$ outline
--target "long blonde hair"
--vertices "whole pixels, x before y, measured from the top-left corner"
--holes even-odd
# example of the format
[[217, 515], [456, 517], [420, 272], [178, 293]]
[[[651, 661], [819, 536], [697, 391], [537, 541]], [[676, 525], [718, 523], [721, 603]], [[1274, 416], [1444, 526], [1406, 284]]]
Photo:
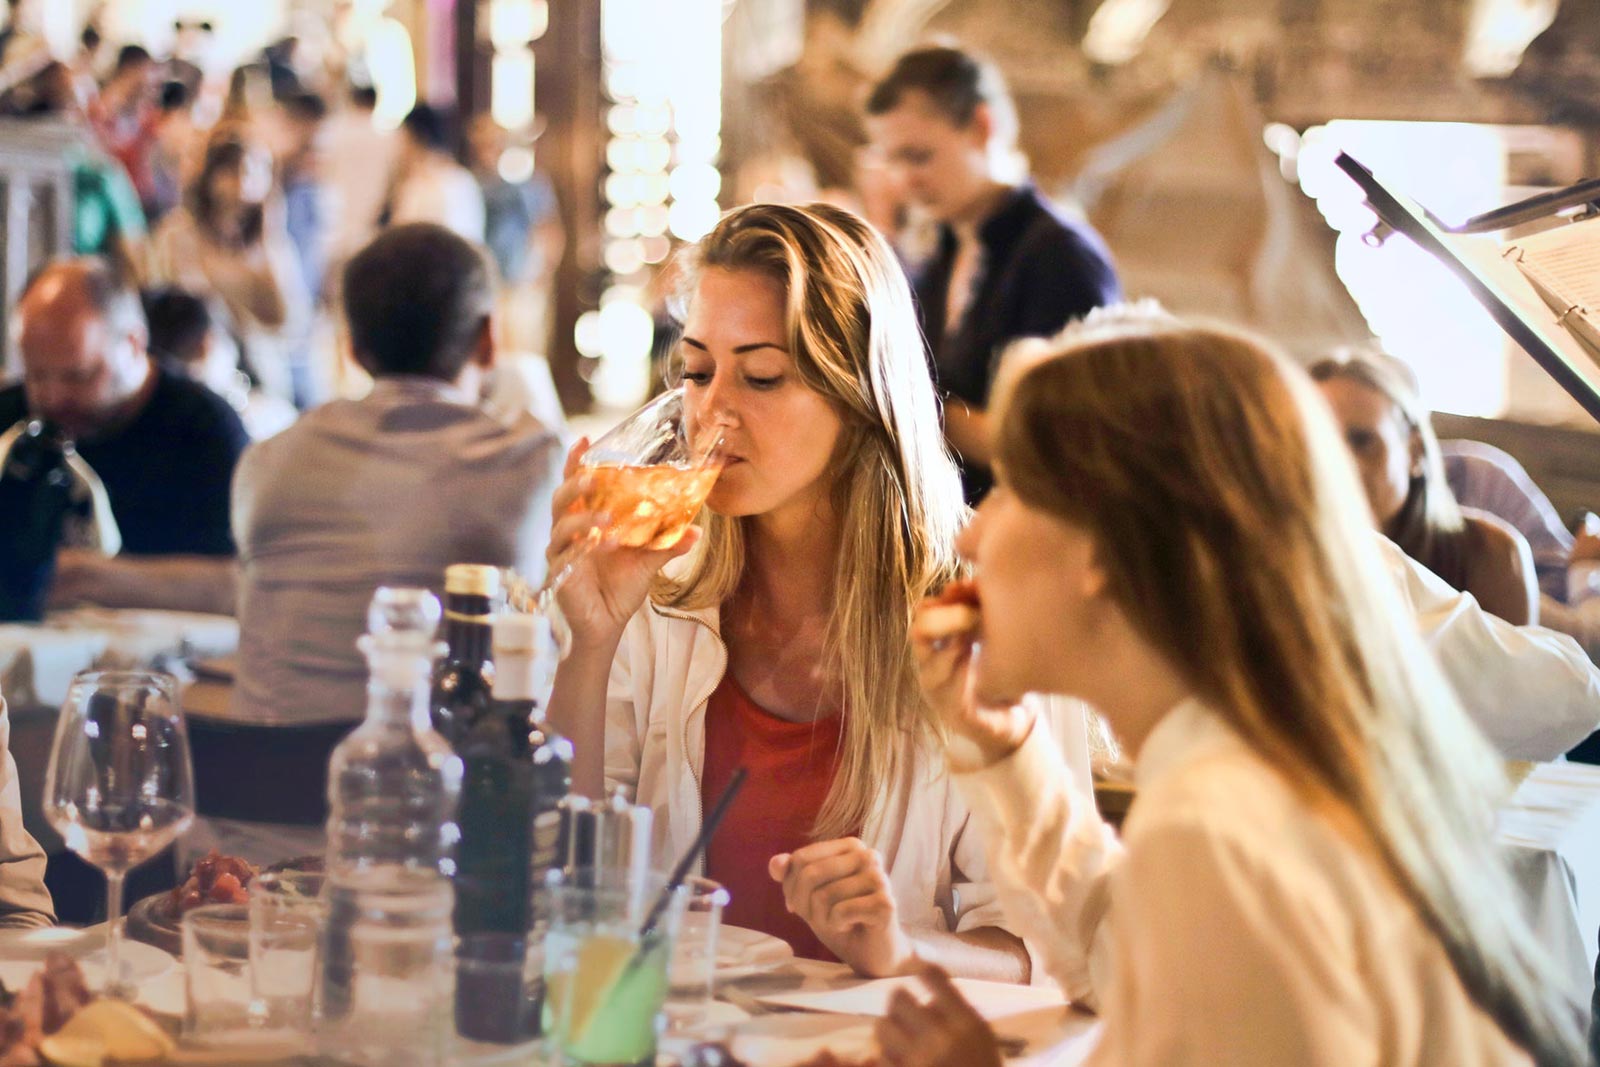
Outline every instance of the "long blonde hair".
[[[758, 204], [730, 211], [699, 245], [685, 275], [689, 284], [704, 269], [759, 272], [785, 287], [787, 344], [802, 383], [829, 400], [844, 426], [833, 462], [832, 502], [841, 536], [824, 675], [841, 679], [844, 689], [841, 751], [830, 794], [819, 813], [813, 834], [824, 839], [863, 831], [909, 740], [923, 736], [927, 722], [907, 635], [915, 604], [953, 576], [959, 567], [953, 543], [966, 516], [957, 470], [944, 444], [936, 400], [906, 279], [889, 246], [868, 224], [849, 212], [824, 204], [792, 205]], [[702, 512], [706, 543], [682, 578], [657, 584], [656, 602], [689, 610], [723, 605], [737, 589], [746, 571], [744, 520]]]
[[1578, 1013], [1515, 904], [1517, 896], [1494, 841], [1495, 805], [1507, 792], [1503, 771], [1424, 646], [1378, 551], [1355, 472], [1329, 413], [1308, 378], [1258, 341], [1234, 332], [1145, 314], [1093, 318], [1013, 369], [1001, 384], [998, 451], [1003, 480], [1026, 502], [1091, 531], [1113, 596], [1137, 631], [1175, 665], [1197, 694], [1297, 791], [1371, 855], [1441, 942], [1468, 995], [1542, 1065], [1580, 1062]]

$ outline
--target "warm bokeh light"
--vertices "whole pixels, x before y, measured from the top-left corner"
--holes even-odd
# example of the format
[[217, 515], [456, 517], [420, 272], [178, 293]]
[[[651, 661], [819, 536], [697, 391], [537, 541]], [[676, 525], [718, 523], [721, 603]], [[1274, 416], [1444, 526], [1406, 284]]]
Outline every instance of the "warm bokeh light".
[[374, 120], [381, 127], [396, 128], [417, 102], [416, 69], [410, 34], [402, 24], [391, 18], [382, 18], [374, 24], [366, 40], [366, 53], [369, 72], [378, 94]]

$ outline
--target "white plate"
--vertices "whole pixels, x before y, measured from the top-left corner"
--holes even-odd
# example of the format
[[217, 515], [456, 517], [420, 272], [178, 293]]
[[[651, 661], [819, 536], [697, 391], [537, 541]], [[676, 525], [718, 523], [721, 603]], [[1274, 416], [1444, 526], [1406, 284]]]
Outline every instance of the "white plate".
[[[29, 930], [0, 930], [0, 980], [11, 990], [21, 989], [40, 968], [47, 951], [62, 951], [78, 961], [90, 990], [97, 990], [104, 985], [105, 970], [104, 949], [104, 926], [85, 930], [60, 927]], [[171, 971], [177, 964], [175, 958], [162, 950], [124, 937], [120, 943], [121, 971], [125, 982], [140, 983]]]
[[718, 929], [717, 944], [716, 979], [731, 980], [767, 972], [785, 964], [794, 958], [793, 948], [780, 938], [760, 931], [724, 924]]

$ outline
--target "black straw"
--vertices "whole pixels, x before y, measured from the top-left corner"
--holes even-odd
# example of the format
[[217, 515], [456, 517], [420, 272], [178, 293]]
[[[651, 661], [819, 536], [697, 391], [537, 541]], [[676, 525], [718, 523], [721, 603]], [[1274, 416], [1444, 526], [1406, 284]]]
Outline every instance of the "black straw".
[[665, 887], [652, 907], [640, 931], [641, 944], [651, 936], [657, 923], [668, 905], [672, 895], [683, 883], [690, 869], [702, 854], [747, 777], [747, 769], [742, 766], [735, 770], [722, 794], [704, 820], [696, 839], [674, 868]]

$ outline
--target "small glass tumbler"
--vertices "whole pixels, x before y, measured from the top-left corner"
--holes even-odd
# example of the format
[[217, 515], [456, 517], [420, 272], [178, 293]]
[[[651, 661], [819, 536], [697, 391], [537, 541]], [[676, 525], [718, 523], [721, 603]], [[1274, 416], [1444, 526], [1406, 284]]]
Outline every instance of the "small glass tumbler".
[[653, 905], [663, 895], [666, 879], [652, 874], [642, 887], [583, 884], [549, 887], [549, 923], [544, 941], [545, 993], [543, 1017], [551, 1063], [563, 1067], [620, 1067], [653, 1062], [668, 988], [668, 964], [688, 893], [680, 887], [666, 895], [667, 905], [656, 918], [652, 933], [641, 939], [640, 930]]
[[686, 909], [681, 921], [669, 968], [669, 990], [665, 1008], [668, 1031], [675, 1033], [693, 1029], [706, 1023], [714, 990], [718, 939], [722, 913], [731, 898], [728, 891], [719, 883], [707, 878], [695, 876], [685, 880], [688, 897]]
[[230, 1046], [280, 1043], [301, 1038], [309, 1031], [311, 994], [315, 971], [317, 926], [300, 916], [264, 915], [245, 905], [212, 905], [193, 909], [182, 918], [182, 938], [187, 1004], [182, 1033], [188, 1043], [204, 1046]]

